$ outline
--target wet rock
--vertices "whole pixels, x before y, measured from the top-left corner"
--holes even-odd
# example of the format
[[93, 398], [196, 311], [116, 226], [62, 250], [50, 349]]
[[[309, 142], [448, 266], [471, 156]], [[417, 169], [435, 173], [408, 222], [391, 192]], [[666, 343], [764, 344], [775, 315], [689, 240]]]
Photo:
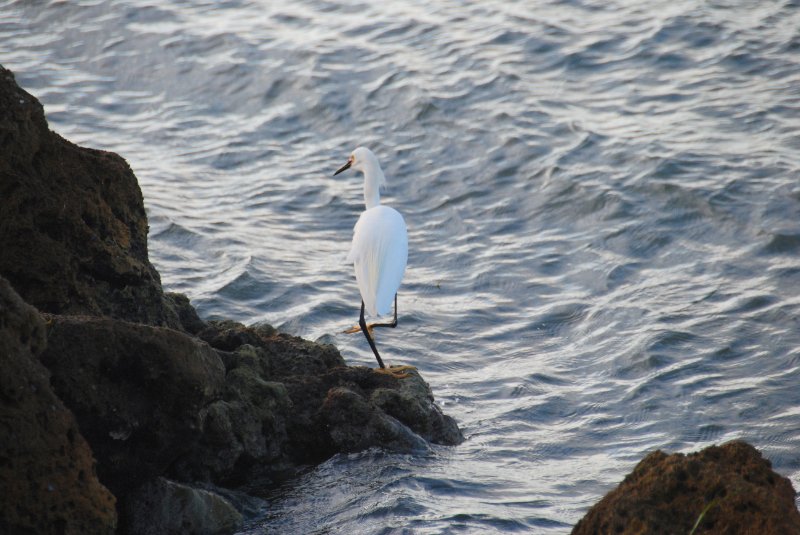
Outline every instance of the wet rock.
[[275, 329], [270, 326], [266, 325], [259, 329], [245, 327], [243, 324], [229, 320], [212, 320], [207, 323], [205, 329], [197, 333], [198, 337], [210, 344], [214, 348], [224, 351], [232, 351], [241, 346], [246, 344], [251, 345], [260, 345], [266, 340], [271, 337], [276, 333]]
[[16, 84], [12, 73], [0, 66], [0, 222], [0, 275], [5, 276], [23, 299], [45, 313], [102, 315], [149, 324], [179, 327], [179, 321], [164, 301], [159, 275], [148, 260], [147, 243], [148, 224], [138, 183], [128, 164], [116, 154], [76, 146], [49, 130], [41, 104]]
[[0, 276], [0, 418], [0, 533], [78, 534], [83, 533], [114, 533], [117, 521], [114, 496], [97, 480], [91, 450], [79, 431], [72, 414], [54, 394], [50, 385], [49, 374], [36, 357], [46, 345], [44, 322], [36, 310], [23, 302], [6, 281]]
[[240, 528], [243, 522], [243, 517], [227, 499], [215, 493], [162, 478], [158, 478], [145, 484], [134, 492], [127, 501], [122, 519], [121, 532], [133, 535], [214, 535], [231, 533]]
[[175, 462], [192, 453], [202, 434], [206, 406], [221, 397], [225, 379], [223, 365], [218, 355], [207, 344], [177, 331], [105, 318], [73, 316], [50, 316], [48, 330], [48, 346], [40, 358], [51, 371], [53, 388], [75, 414], [82, 432], [92, 446], [97, 458], [99, 478], [119, 497], [148, 480], [166, 473]]
[[396, 419], [380, 410], [377, 406], [355, 392], [345, 387], [334, 387], [329, 390], [321, 409], [321, 413], [331, 439], [332, 444], [337, 451], [346, 452], [357, 452], [373, 447], [380, 447], [389, 451], [408, 452], [427, 449], [426, 441]]
[[[444, 415], [433, 402], [433, 397], [428, 386], [414, 370], [402, 379], [378, 373], [367, 367], [337, 367], [318, 375], [290, 375], [282, 378], [294, 406], [293, 417], [287, 424], [293, 458], [298, 462], [307, 463], [319, 462], [341, 451], [353, 452], [373, 447], [380, 447], [391, 451], [408, 452], [423, 448], [420, 437], [435, 444], [454, 445], [461, 443], [464, 439], [454, 420]], [[391, 403], [416, 394], [422, 397], [413, 397], [414, 408], [400, 409]]]
[[[199, 335], [215, 347], [224, 350], [221, 354], [229, 376], [238, 374], [275, 384], [281, 384], [288, 397], [271, 395], [275, 407], [285, 408], [273, 412], [267, 427], [273, 431], [267, 435], [277, 441], [285, 455], [271, 457], [276, 462], [303, 464], [319, 462], [339, 452], [379, 447], [395, 451], [409, 451], [424, 447], [422, 439], [438, 444], [455, 445], [465, 440], [454, 419], [443, 414], [435, 402], [429, 387], [414, 369], [403, 379], [379, 373], [365, 367], [347, 367], [335, 346], [314, 343], [277, 332], [269, 326], [248, 327], [232, 322], [213, 322]], [[232, 404], [245, 402], [233, 399], [235, 393], [247, 393], [251, 389], [238, 386], [228, 392], [225, 407], [219, 407], [220, 412], [232, 410]]]
[[384, 412], [402, 422], [407, 422], [410, 427], [425, 440], [439, 444], [452, 445], [460, 444], [464, 438], [454, 419], [444, 414], [434, 402], [434, 398], [430, 387], [416, 370], [405, 371], [408, 377], [400, 380], [396, 388], [376, 388], [370, 395], [370, 401]]
[[221, 486], [240, 487], [257, 478], [262, 483], [297, 466], [324, 460], [338, 452], [380, 447], [394, 451], [411, 451], [426, 448], [425, 441], [454, 445], [464, 440], [454, 421], [440, 412], [426, 383], [413, 370], [405, 380], [377, 373], [369, 368], [346, 367], [337, 349], [275, 332], [267, 327], [250, 328], [230, 322], [211, 322], [204, 332], [212, 342], [226, 348], [243, 339], [258, 345], [242, 344], [233, 351], [220, 351], [185, 333], [106, 318], [71, 316], [49, 316], [48, 347], [40, 358], [52, 372], [54, 389], [75, 414], [98, 459], [98, 472], [101, 479], [123, 503], [134, 488], [160, 475], [181, 481], [208, 481]]
[[243, 346], [231, 357], [235, 362], [229, 363], [221, 399], [214, 401], [204, 410], [203, 441], [190, 455], [185, 457], [175, 467], [176, 472], [188, 480], [212, 481], [220, 485], [236, 487], [244, 484], [256, 474], [284, 470], [287, 465], [288, 436], [286, 430], [286, 422], [292, 415], [293, 408], [286, 389], [282, 383], [270, 380], [252, 346]]
[[[263, 372], [271, 375], [282, 376], [304, 374], [322, 373], [332, 368], [345, 366], [345, 362], [335, 347], [330, 345], [320, 344], [278, 332], [274, 327], [264, 324], [249, 327], [240, 323], [227, 320], [217, 321], [208, 321], [206, 328], [197, 335], [213, 347], [226, 352], [232, 352], [245, 345], [258, 348], [261, 362], [260, 366]], [[236, 363], [242, 362], [240, 357]], [[253, 356], [246, 359], [251, 361]]]
[[[268, 475], [288, 468], [286, 421], [291, 418], [292, 406], [284, 384], [270, 380], [254, 348], [246, 346], [227, 356], [230, 360], [227, 371], [217, 351], [198, 339], [178, 331], [106, 318], [50, 315], [48, 319], [48, 347], [40, 358], [52, 371], [54, 388], [75, 413], [82, 429], [95, 451], [100, 479], [114, 492], [124, 512], [142, 511], [143, 487], [162, 475], [182, 482], [205, 481], [238, 487], [262, 473]], [[189, 514], [183, 521], [179, 515], [169, 520], [204, 533], [203, 517], [196, 509], [182, 503], [169, 505], [169, 514]], [[172, 523], [154, 525], [174, 529]], [[125, 522], [141, 526], [127, 516]]]
[[378, 447], [391, 451], [408, 452], [427, 448], [426, 442], [448, 445], [463, 443], [464, 437], [453, 419], [444, 415], [436, 405], [429, 387], [415, 369], [405, 372], [408, 377], [400, 378], [380, 374], [369, 368], [345, 368], [331, 373], [331, 382], [322, 388], [327, 388], [322, 406], [317, 411], [324, 427], [331, 438], [333, 450], [322, 454], [328, 456], [336, 452], [356, 452], [372, 447]]
[[795, 504], [795, 492], [789, 480], [773, 471], [769, 462], [754, 448], [745, 442], [735, 441], [718, 446], [711, 446], [697, 453], [668, 455], [658, 450], [642, 460], [617, 488], [608, 494], [588, 512], [572, 531], [572, 535], [605, 534], [688, 534], [702, 515], [694, 534], [730, 533], [760, 535], [800, 534], [800, 515]]

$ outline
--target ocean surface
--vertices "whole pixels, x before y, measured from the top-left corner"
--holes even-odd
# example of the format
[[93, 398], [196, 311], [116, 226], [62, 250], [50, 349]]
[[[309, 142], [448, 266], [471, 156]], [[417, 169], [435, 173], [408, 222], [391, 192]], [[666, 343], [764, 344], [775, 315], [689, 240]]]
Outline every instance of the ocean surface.
[[375, 451], [335, 457], [273, 492], [242, 533], [266, 533], [564, 533], [650, 451], [687, 452], [733, 439], [749, 440], [800, 489], [800, 2], [795, 1], [605, 0], [495, 1], [161, 1], [0, 1], [0, 62], [15, 72], [19, 83], [42, 101], [52, 129], [78, 144], [117, 152], [127, 159], [139, 179], [150, 221], [149, 252], [167, 290], [187, 293], [203, 317], [272, 324], [287, 332], [336, 344], [351, 365], [376, 365], [364, 336], [339, 334], [357, 321], [360, 299], [347, 255], [353, 226], [363, 208], [361, 175], [351, 172], [331, 177], [357, 145], [373, 148], [389, 181], [383, 200], [403, 213], [411, 234], [408, 270], [399, 294], [399, 328], [375, 333], [386, 362], [418, 366], [444, 410], [458, 420], [468, 438], [464, 445], [404, 456]]

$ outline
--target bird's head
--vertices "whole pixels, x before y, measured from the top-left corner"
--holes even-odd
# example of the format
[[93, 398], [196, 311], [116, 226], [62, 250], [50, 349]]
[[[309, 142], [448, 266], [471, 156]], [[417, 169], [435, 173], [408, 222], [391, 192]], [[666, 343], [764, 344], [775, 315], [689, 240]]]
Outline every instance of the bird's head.
[[362, 147], [357, 147], [351, 154], [348, 159], [347, 163], [335, 172], [334, 176], [350, 168], [363, 172], [364, 176], [364, 194], [365, 204], [368, 209], [380, 204], [380, 190], [385, 184], [386, 179], [376, 156], [368, 148]]
[[344, 165], [334, 173], [334, 176], [350, 168], [366, 173], [369, 167], [375, 167], [380, 168], [377, 158], [371, 150], [365, 147], [357, 147], [351, 154], [348, 159], [346, 164]]

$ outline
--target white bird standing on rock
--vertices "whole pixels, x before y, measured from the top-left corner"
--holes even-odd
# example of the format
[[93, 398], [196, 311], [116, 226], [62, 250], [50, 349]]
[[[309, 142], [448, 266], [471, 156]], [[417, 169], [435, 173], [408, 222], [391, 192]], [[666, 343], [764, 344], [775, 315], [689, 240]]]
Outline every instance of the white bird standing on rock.
[[[364, 197], [366, 209], [359, 218], [354, 228], [354, 235], [348, 258], [354, 265], [355, 275], [362, 299], [359, 325], [344, 332], [348, 333], [363, 332], [381, 368], [375, 371], [391, 374], [415, 367], [409, 366], [396, 366], [386, 369], [375, 344], [371, 330], [376, 327], [397, 327], [397, 293], [406, 268], [408, 253], [408, 237], [406, 224], [401, 214], [393, 208], [380, 204], [380, 187], [385, 184], [385, 177], [377, 158], [368, 148], [358, 147], [353, 151], [345, 165], [335, 172], [334, 176], [350, 168], [364, 173]], [[374, 316], [387, 314], [391, 308], [394, 300], [394, 316], [392, 322], [366, 324], [365, 311]], [[406, 377], [404, 373], [397, 377]]]

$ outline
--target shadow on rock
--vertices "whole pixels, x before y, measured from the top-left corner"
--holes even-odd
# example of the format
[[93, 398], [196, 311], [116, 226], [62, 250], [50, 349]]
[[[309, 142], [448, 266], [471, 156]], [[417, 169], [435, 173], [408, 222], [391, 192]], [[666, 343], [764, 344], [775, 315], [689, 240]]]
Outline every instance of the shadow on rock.
[[44, 322], [34, 308], [24, 303], [5, 280], [0, 276], [0, 416], [0, 487], [3, 493], [0, 502], [0, 533], [113, 533], [117, 523], [114, 497], [97, 479], [91, 449], [80, 433], [72, 414], [56, 396], [50, 386], [49, 373], [36, 357], [46, 346]]

